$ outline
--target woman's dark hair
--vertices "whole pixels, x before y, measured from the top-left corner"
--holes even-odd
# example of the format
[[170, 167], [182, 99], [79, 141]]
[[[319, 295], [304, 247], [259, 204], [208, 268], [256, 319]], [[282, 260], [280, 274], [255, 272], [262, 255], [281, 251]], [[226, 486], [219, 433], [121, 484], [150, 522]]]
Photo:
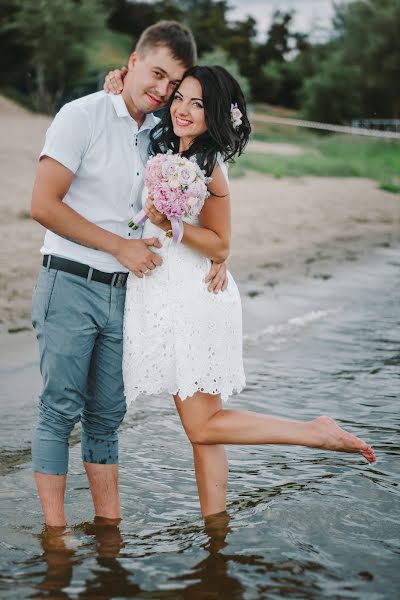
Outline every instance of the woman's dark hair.
[[[203, 95], [203, 101], [207, 131], [195, 139], [189, 148], [181, 155], [188, 157], [195, 155], [199, 166], [210, 176], [215, 166], [219, 152], [225, 161], [233, 161], [233, 157], [242, 153], [248, 141], [251, 129], [246, 110], [246, 103], [241, 89], [237, 81], [231, 76], [227, 70], [219, 66], [195, 66], [188, 69], [184, 74], [183, 79], [191, 76], [198, 80], [201, 86]], [[164, 153], [170, 149], [176, 154], [179, 150], [179, 138], [174, 134], [170, 110], [175, 94], [172, 94], [160, 121], [150, 133], [150, 154]], [[242, 114], [242, 123], [236, 129], [231, 119], [231, 106], [236, 104]]]

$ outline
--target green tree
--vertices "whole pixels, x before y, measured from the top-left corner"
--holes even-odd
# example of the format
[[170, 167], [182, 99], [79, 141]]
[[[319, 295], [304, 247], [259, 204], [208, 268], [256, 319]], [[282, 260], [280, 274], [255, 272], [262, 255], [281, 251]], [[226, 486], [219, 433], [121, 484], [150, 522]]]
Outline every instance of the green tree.
[[278, 104], [290, 108], [298, 108], [298, 94], [302, 84], [301, 74], [297, 68], [295, 61], [283, 61], [285, 62], [272, 61], [265, 66], [263, 70], [263, 74], [265, 81], [265, 85], [264, 100], [272, 104]]
[[260, 45], [258, 53], [259, 55], [260, 62], [265, 63], [273, 61], [283, 62], [288, 53], [291, 49], [291, 39], [292, 35], [290, 28], [292, 24], [294, 13], [292, 12], [283, 12], [278, 10], [274, 12], [272, 22], [268, 30], [267, 35], [266, 42]]
[[109, 12], [108, 14], [107, 25], [110, 30], [130, 35], [135, 42], [143, 30], [153, 23], [157, 20], [157, 12], [154, 4], [146, 2], [129, 2], [126, 0], [106, 0], [106, 6]]
[[302, 92], [303, 101], [302, 106], [305, 117], [333, 122], [344, 123], [356, 117], [400, 118], [400, 95], [398, 91], [400, 78], [400, 38], [398, 31], [400, 20], [400, 0], [356, 0], [349, 4], [337, 5], [334, 20], [334, 37], [323, 49], [314, 65], [314, 74], [306, 79]]
[[238, 65], [241, 75], [249, 82], [259, 74], [258, 66], [256, 60], [256, 37], [257, 33], [256, 26], [256, 20], [252, 17], [248, 16], [244, 21], [237, 21], [229, 25], [229, 33], [226, 37], [223, 47], [226, 52], [233, 61]]
[[2, 30], [3, 35], [12, 33], [20, 44], [28, 53], [28, 64], [32, 71], [32, 96], [37, 110], [52, 113], [66, 91], [79, 83], [87, 69], [87, 49], [93, 38], [104, 33], [106, 15], [102, 3], [95, 0], [78, 1], [74, 0], [14, 0], [14, 11], [3, 21]]
[[224, 47], [229, 34], [229, 29], [227, 23], [227, 13], [229, 9], [228, 4], [226, 0], [180, 0], [179, 4], [184, 11], [184, 19], [192, 31], [197, 43], [198, 51], [200, 56], [218, 47]]
[[277, 98], [273, 91], [276, 91], [282, 87], [282, 77], [284, 77], [284, 71], [279, 68], [279, 64], [284, 64], [288, 55], [295, 44], [292, 38], [297, 34], [292, 34], [290, 29], [292, 24], [293, 16], [293, 12], [283, 12], [278, 10], [274, 12], [272, 21], [267, 33], [266, 39], [264, 43], [259, 44], [255, 51], [255, 62], [256, 66], [252, 73], [251, 80], [251, 88], [253, 97], [257, 100], [277, 103]]
[[342, 58], [339, 54], [334, 54], [323, 63], [323, 68], [314, 76], [306, 80], [302, 92], [303, 99], [302, 106], [302, 113], [304, 117], [313, 120], [339, 124], [348, 122], [352, 117], [358, 113], [361, 102], [361, 87], [362, 73], [357, 66], [345, 65]]
[[18, 88], [20, 92], [27, 92], [26, 67], [29, 57], [28, 49], [24, 44], [17, 40], [14, 32], [9, 27], [9, 23], [13, 21], [17, 12], [15, 0], [3, 0], [1, 4], [0, 17], [0, 81], [2, 89]]
[[347, 5], [337, 5], [334, 22], [336, 30], [343, 48], [343, 58], [344, 64], [357, 66], [363, 73], [362, 82], [363, 109], [368, 116], [375, 114], [385, 117], [400, 118], [400, 95], [399, 91], [400, 71], [400, 37], [399, 33], [400, 15], [400, 0], [358, 0]]
[[105, 0], [105, 4], [109, 12], [107, 24], [111, 30], [131, 35], [135, 44], [144, 29], [162, 19], [175, 20], [182, 21], [184, 13], [178, 3], [173, 0], [160, 0], [151, 3], [147, 2], [133, 2], [126, 0]]

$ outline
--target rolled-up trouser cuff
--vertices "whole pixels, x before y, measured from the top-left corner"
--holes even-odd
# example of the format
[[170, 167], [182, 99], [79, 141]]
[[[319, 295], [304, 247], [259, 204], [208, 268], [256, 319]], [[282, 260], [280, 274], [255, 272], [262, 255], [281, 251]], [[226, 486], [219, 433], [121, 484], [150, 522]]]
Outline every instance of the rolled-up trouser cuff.
[[113, 434], [113, 439], [104, 440], [90, 435], [83, 431], [81, 443], [82, 451], [82, 460], [88, 463], [101, 464], [118, 464], [118, 439], [117, 434]]
[[33, 471], [53, 475], [65, 475], [68, 471], [68, 455], [69, 445], [66, 440], [57, 439], [51, 431], [44, 430], [39, 427], [34, 431], [32, 441], [32, 461]]

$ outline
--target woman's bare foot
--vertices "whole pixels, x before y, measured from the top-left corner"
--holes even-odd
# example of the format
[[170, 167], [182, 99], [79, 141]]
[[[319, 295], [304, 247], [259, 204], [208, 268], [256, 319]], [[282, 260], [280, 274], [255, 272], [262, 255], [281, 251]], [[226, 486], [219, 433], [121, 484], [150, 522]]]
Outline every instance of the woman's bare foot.
[[371, 463], [376, 462], [376, 457], [372, 448], [364, 441], [339, 427], [333, 419], [327, 416], [322, 416], [313, 420], [311, 423], [317, 435], [317, 440], [316, 447], [327, 450], [352, 453], [360, 453]]

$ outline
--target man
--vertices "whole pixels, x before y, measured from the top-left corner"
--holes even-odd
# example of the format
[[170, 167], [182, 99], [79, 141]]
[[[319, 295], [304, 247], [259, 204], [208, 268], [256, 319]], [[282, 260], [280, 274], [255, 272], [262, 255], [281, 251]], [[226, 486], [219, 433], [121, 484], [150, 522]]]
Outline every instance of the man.
[[[65, 526], [64, 499], [68, 466], [68, 440], [75, 423], [82, 421], [82, 455], [97, 516], [108, 519], [120, 519], [118, 486], [118, 429], [126, 411], [122, 377], [122, 329], [126, 279], [129, 271], [140, 277], [151, 275], [151, 271], [162, 263], [151, 247], [161, 247], [158, 238], [140, 239], [140, 233], [129, 231], [128, 221], [140, 208], [142, 183], [150, 131], [157, 121], [151, 113], [165, 104], [187, 68], [196, 61], [196, 49], [192, 34], [178, 23], [162, 21], [144, 31], [130, 58], [122, 96], [109, 96], [100, 91], [65, 105], [57, 115], [47, 133], [39, 164], [32, 197], [32, 217], [48, 229], [42, 246], [43, 264], [33, 296], [32, 321], [39, 343], [43, 388], [40, 396], [38, 420], [32, 443], [33, 467], [46, 524], [52, 526]], [[225, 268], [214, 264], [209, 276], [215, 289], [220, 289], [225, 277]], [[198, 459], [198, 468], [207, 469], [207, 449], [203, 448]]]

